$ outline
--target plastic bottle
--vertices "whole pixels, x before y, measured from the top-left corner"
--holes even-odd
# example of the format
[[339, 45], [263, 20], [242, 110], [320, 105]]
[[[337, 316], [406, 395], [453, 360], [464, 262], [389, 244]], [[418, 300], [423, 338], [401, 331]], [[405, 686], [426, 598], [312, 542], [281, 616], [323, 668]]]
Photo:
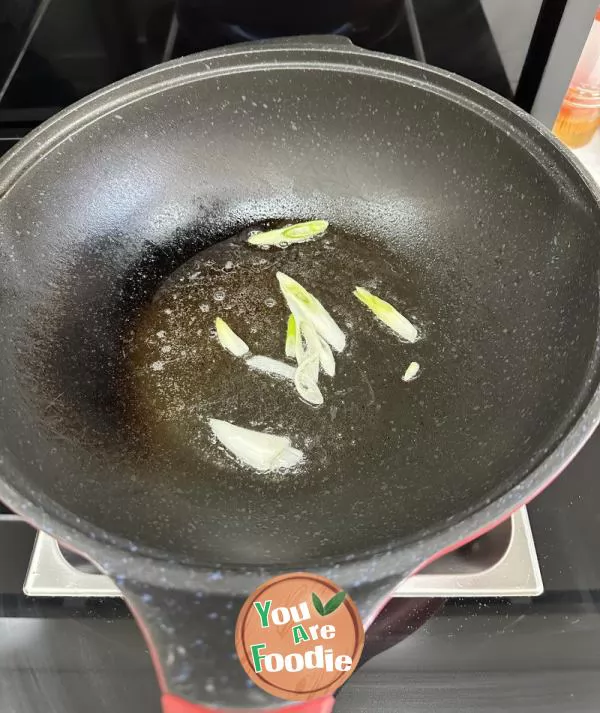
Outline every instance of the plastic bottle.
[[578, 148], [587, 144], [592, 138], [600, 123], [600, 8], [596, 14], [595, 19], [574, 74], [553, 128], [554, 134], [571, 148]]

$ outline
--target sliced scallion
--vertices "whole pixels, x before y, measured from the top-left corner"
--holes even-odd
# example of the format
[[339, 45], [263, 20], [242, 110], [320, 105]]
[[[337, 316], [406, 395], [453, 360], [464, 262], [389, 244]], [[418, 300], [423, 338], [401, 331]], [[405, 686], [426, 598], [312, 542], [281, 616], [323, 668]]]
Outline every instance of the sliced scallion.
[[320, 364], [322, 369], [325, 374], [331, 377], [335, 376], [336, 367], [334, 355], [328, 343], [319, 336], [320, 348]]
[[277, 277], [282, 292], [297, 323], [301, 321], [310, 322], [320, 337], [329, 343], [336, 351], [341, 352], [345, 347], [345, 335], [320, 302], [300, 284], [292, 278], [279, 271]]
[[306, 242], [324, 234], [328, 226], [328, 221], [324, 220], [315, 220], [287, 226], [283, 228], [252, 234], [247, 241], [250, 245], [268, 247], [272, 246], [285, 247], [291, 244]]
[[385, 324], [403, 339], [408, 342], [413, 343], [418, 339], [418, 330], [412, 323], [390, 304], [362, 287], [356, 287], [353, 294], [364, 304]]
[[290, 314], [288, 319], [286, 336], [285, 349], [285, 353], [286, 357], [290, 359], [294, 359], [296, 354], [296, 324], [295, 319], [293, 314]]
[[228, 422], [216, 419], [209, 419], [209, 425], [214, 435], [222, 445], [244, 464], [249, 466], [261, 472], [292, 468], [302, 461], [303, 453], [299, 450], [292, 447], [289, 438], [261, 432], [240, 427]]
[[264, 356], [257, 355], [249, 358], [246, 362], [251, 369], [294, 381], [296, 369], [292, 366], [284, 362]]
[[224, 348], [237, 357], [243, 356], [249, 352], [249, 347], [231, 328], [224, 320], [219, 317], [217, 317], [215, 321], [215, 325], [218, 339], [223, 348]]
[[299, 323], [298, 328], [300, 336], [296, 343], [296, 356], [299, 368], [305, 361], [310, 360], [310, 366], [306, 367], [303, 373], [305, 379], [314, 381], [317, 385], [319, 377], [320, 353], [320, 339], [315, 329], [311, 323], [303, 320]]
[[[303, 320], [299, 329], [301, 338], [297, 343], [297, 359], [299, 364], [307, 357], [314, 354], [318, 354], [320, 367], [327, 376], [335, 376], [335, 360], [331, 349], [328, 343], [321, 337], [317, 333], [312, 323]], [[314, 376], [314, 381], [318, 383], [318, 368]]]
[[298, 392], [305, 401], [314, 405], [322, 405], [323, 397], [318, 385], [320, 360], [320, 339], [312, 323], [301, 319], [297, 324], [296, 347], [296, 358], [298, 362], [294, 381]]
[[314, 405], [319, 405], [323, 404], [323, 397], [317, 383], [314, 378], [315, 372], [318, 374], [319, 366], [319, 358], [318, 354], [313, 354], [307, 358], [300, 364], [296, 370], [295, 379], [296, 388], [301, 397], [306, 401]]
[[409, 365], [406, 370], [402, 378], [403, 381], [408, 382], [414, 380], [417, 376], [420, 369], [420, 365], [416, 362], [412, 361]]

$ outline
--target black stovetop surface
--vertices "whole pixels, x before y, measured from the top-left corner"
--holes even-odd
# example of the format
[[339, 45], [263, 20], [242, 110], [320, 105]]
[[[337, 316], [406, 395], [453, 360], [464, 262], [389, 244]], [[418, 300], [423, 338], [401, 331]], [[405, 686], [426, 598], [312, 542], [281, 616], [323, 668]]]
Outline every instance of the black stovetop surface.
[[[442, 711], [449, 713], [525, 711], [598, 712], [600, 697], [600, 562], [596, 549], [600, 542], [599, 481], [600, 436], [598, 432], [562, 476], [528, 507], [546, 590], [543, 596], [529, 600], [451, 600], [424, 626], [359, 669], [339, 695], [337, 713]], [[21, 589], [35, 533], [22, 521], [6, 519], [0, 523], [0, 713], [159, 713], [158, 689], [144, 641], [125, 607], [119, 600], [34, 599], [23, 596]], [[22, 59], [0, 100], [0, 155], [32, 128], [64, 106], [111, 81], [168, 57], [238, 39], [249, 29], [197, 21], [197, 1], [180, 2], [188, 14], [174, 15], [172, 0], [127, 1], [21, 0], [0, 6], [0, 86], [22, 53]], [[509, 97], [511, 93], [502, 62], [479, 2], [462, 2], [459, 14], [448, 0], [416, 3], [418, 38], [403, 14], [392, 33], [374, 43], [376, 48], [415, 58], [423, 49], [428, 61], [467, 76]], [[22, 44], [31, 30], [32, 41], [27, 49]]]
[[[479, 0], [322, 0], [308, 0], [304, 3], [276, 3], [272, 0], [105, 0], [13, 0], [0, 4], [0, 153], [26, 132], [64, 107], [111, 82], [167, 59], [248, 39], [267, 37], [277, 28], [288, 33], [299, 23], [302, 34], [333, 33], [348, 36], [359, 46], [428, 62], [463, 75], [507, 97], [513, 96], [502, 59]], [[253, 5], [285, 8], [275, 13], [275, 20], [265, 13], [258, 19], [249, 20], [245, 9]], [[241, 22], [234, 21], [241, 11]], [[336, 12], [326, 10], [337, 6]]]

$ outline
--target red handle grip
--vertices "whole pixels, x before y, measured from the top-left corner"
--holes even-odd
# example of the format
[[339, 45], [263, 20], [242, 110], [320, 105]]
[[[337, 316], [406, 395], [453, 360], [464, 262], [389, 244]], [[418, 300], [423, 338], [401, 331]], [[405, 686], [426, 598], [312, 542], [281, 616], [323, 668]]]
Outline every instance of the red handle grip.
[[[162, 701], [163, 713], [217, 713], [213, 707], [209, 708], [191, 703], [177, 696], [170, 694], [163, 694]], [[328, 696], [323, 698], [291, 705], [284, 708], [285, 713], [331, 713], [335, 700], [333, 696]], [[246, 709], [246, 713], [262, 713], [257, 708], [253, 711]], [[227, 713], [222, 709], [220, 709], [222, 713]]]

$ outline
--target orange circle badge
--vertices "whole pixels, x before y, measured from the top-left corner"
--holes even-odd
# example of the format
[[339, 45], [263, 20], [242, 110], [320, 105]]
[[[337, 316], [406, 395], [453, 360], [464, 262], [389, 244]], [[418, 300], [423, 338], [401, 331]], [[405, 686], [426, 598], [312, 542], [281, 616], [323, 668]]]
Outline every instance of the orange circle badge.
[[294, 701], [313, 699], [332, 693], [346, 681], [357, 667], [364, 643], [364, 632], [361, 619], [355, 604], [347, 594], [328, 579], [308, 573], [294, 573], [273, 578], [262, 585], [247, 599], [238, 617], [236, 629], [236, 648], [239, 659], [247, 674], [256, 685], [275, 696]]

